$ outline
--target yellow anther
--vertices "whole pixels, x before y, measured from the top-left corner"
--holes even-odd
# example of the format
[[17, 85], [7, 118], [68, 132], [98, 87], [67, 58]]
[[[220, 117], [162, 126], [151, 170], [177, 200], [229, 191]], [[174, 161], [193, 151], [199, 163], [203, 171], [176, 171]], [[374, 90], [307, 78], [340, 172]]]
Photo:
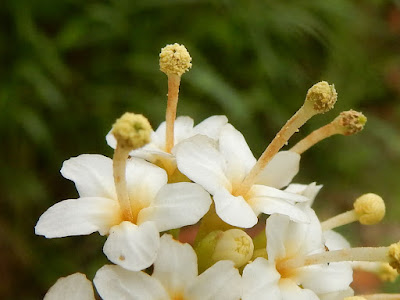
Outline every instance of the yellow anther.
[[382, 263], [379, 269], [378, 274], [379, 278], [383, 281], [394, 282], [397, 278], [399, 274], [398, 274], [397, 270], [392, 267], [391, 266], [389, 263]]
[[312, 105], [312, 108], [318, 113], [324, 113], [328, 111], [333, 108], [336, 102], [337, 98], [337, 94], [334, 85], [329, 85], [326, 81], [322, 81], [315, 84], [308, 90], [306, 98], [306, 104]]
[[396, 243], [395, 243], [389, 246], [389, 250], [388, 255], [391, 261], [389, 263], [392, 268], [396, 269], [399, 274], [400, 272], [400, 242]]
[[192, 58], [191, 58], [189, 53], [185, 47], [176, 43], [174, 44], [168, 45], [161, 49], [160, 58], [160, 70], [168, 75], [173, 74], [180, 76], [191, 68], [192, 64], [191, 63]]
[[221, 237], [219, 239], [216, 244], [212, 258], [214, 261], [225, 260], [231, 260], [235, 263], [235, 267], [240, 267], [247, 263], [251, 259], [253, 255], [254, 247], [253, 242], [251, 238], [247, 233], [242, 230], [236, 229], [231, 229], [222, 233]]
[[350, 135], [355, 134], [361, 131], [364, 127], [367, 121], [367, 119], [361, 112], [353, 111], [355, 110], [351, 110], [347, 111], [341, 112], [339, 116], [334, 120], [335, 124], [338, 128], [339, 131], [344, 135]]
[[136, 149], [141, 147], [145, 145], [150, 142], [150, 137], [152, 128], [147, 118], [140, 114], [129, 113], [125, 113], [115, 122], [112, 129], [112, 133], [116, 139], [119, 147], [123, 148]]
[[357, 214], [359, 218], [359, 222], [364, 225], [372, 225], [377, 223], [381, 221], [385, 214], [385, 204], [382, 198], [377, 195], [372, 193], [368, 193], [363, 195], [356, 199], [354, 203], [354, 210], [356, 214]]

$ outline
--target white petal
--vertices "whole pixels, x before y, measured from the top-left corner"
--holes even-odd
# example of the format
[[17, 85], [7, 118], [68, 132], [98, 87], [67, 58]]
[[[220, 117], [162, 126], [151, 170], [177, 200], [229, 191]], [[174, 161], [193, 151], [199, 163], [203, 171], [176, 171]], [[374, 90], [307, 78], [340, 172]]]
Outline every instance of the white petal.
[[152, 164], [137, 158], [132, 158], [127, 161], [126, 170], [126, 175], [127, 185], [130, 201], [141, 207], [145, 207], [149, 206], [161, 188], [166, 184], [168, 179], [165, 170], [162, 169]]
[[288, 151], [281, 151], [276, 154], [268, 164], [258, 176], [256, 183], [258, 184], [262, 184], [280, 189], [283, 187], [288, 185], [299, 171], [300, 155], [294, 152]]
[[200, 186], [194, 183], [182, 182], [180, 183], [168, 184], [163, 187], [152, 202], [150, 206], [141, 210], [138, 216], [138, 224], [147, 221], [153, 221], [160, 232], [167, 230], [197, 223], [205, 214], [209, 209], [212, 202], [209, 194]]
[[120, 208], [118, 202], [110, 199], [97, 197], [88, 197], [84, 198], [72, 199], [62, 201], [50, 207], [39, 219], [35, 227], [35, 233], [38, 235], [43, 235], [48, 238], [52, 238], [79, 235], [86, 235], [98, 231], [102, 235], [107, 234], [111, 227], [121, 222]]
[[188, 244], [183, 244], [177, 241], [173, 240], [172, 235], [165, 234], [161, 237], [160, 244], [160, 249], [156, 260], [154, 263], [154, 271], [152, 276], [160, 281], [169, 294], [182, 294], [185, 288], [191, 284], [197, 276], [197, 257], [192, 247]]
[[244, 269], [242, 277], [243, 283], [243, 291], [242, 300], [262, 300], [267, 299], [276, 300], [280, 299], [280, 291], [278, 285], [280, 278], [280, 274], [276, 271], [275, 266], [272, 262], [270, 262], [263, 258], [256, 258], [253, 262], [247, 265]]
[[307, 204], [311, 207], [313, 203], [315, 198], [319, 192], [322, 187], [322, 185], [318, 185], [317, 186], [315, 182], [312, 183], [308, 185], [298, 184], [290, 184], [284, 191], [297, 194], [302, 195], [309, 199]]
[[250, 197], [267, 197], [271, 198], [280, 199], [293, 202], [305, 202], [309, 200], [308, 198], [300, 194], [291, 193], [286, 191], [284, 191], [271, 187], [263, 185], [253, 185], [249, 193]]
[[319, 297], [312, 291], [308, 289], [303, 289], [296, 285], [296, 283], [289, 279], [282, 279], [279, 283], [279, 285], [282, 297], [281, 299], [284, 300], [294, 300], [292, 299], [301, 300], [319, 300]]
[[114, 136], [111, 132], [112, 132], [112, 128], [107, 134], [106, 137], [106, 141], [109, 146], [114, 149], [116, 148], [117, 144], [117, 142]]
[[127, 299], [134, 300], [154, 299], [161, 300], [169, 300], [170, 298], [158, 280], [143, 272], [134, 272], [126, 270], [118, 266], [112, 265], [106, 265], [97, 271], [97, 272], [93, 281], [100, 296], [105, 300]]
[[351, 266], [348, 262], [342, 262], [338, 263], [334, 263], [304, 267], [297, 270], [296, 275], [296, 281], [300, 283], [304, 288], [309, 289], [313, 291], [318, 294], [328, 293], [340, 291], [347, 289], [353, 280], [353, 274]]
[[220, 133], [220, 132], [222, 128], [228, 121], [227, 117], [223, 115], [215, 115], [206, 119], [194, 127], [194, 135], [198, 134], [205, 135], [215, 140], [218, 140]]
[[235, 184], [240, 184], [252, 168], [255, 165], [256, 161], [242, 134], [237, 130], [230, 124], [226, 124], [221, 131], [219, 142], [219, 148], [226, 161], [226, 175], [231, 182]]
[[103, 250], [107, 257], [110, 261], [121, 266], [126, 269], [134, 271], [140, 271], [152, 265], [156, 258], [159, 247], [159, 233], [154, 223], [152, 222], [146, 222], [138, 226], [127, 221], [125, 221], [120, 224], [115, 226], [110, 229], [110, 234], [103, 248]]
[[215, 204], [216, 212], [221, 219], [227, 223], [231, 225], [245, 228], [249, 228], [254, 226], [258, 221], [257, 216], [249, 205], [242, 196], [236, 197], [232, 195], [225, 189], [221, 188], [215, 194], [213, 198]]
[[85, 154], [72, 158], [64, 162], [60, 173], [66, 178], [72, 180], [75, 184], [81, 198], [82, 197], [103, 197], [105, 198], [116, 199], [116, 194], [113, 176], [112, 160], [109, 158], [101, 155], [91, 154]]
[[174, 145], [178, 144], [179, 142], [192, 136], [193, 136], [193, 126], [194, 122], [193, 119], [187, 116], [180, 116], [175, 120], [174, 127]]
[[59, 278], [56, 283], [52, 286], [46, 294], [43, 300], [68, 300], [72, 299], [87, 300], [95, 300], [92, 284], [86, 277], [84, 274], [79, 273], [75, 273], [66, 277]]
[[215, 300], [224, 299], [231, 300], [240, 299], [242, 290], [241, 285], [241, 277], [237, 269], [232, 265], [234, 265], [232, 261], [219, 261], [196, 278], [196, 280], [189, 289], [185, 292], [185, 299], [198, 300]]
[[178, 167], [180, 171], [193, 181], [199, 184], [212, 194], [220, 187], [232, 188], [231, 187], [230, 183], [226, 177], [224, 171], [226, 167], [224, 159], [215, 146], [215, 142], [206, 136], [198, 135], [189, 139], [188, 139], [176, 146], [176, 158]]
[[332, 230], [327, 230], [329, 231], [324, 231], [323, 234], [325, 241], [325, 245], [330, 251], [343, 249], [348, 248], [350, 248], [350, 243], [340, 234]]
[[354, 291], [350, 288], [347, 289], [342, 291], [330, 293], [324, 294], [320, 294], [318, 295], [320, 299], [321, 300], [341, 300], [347, 298], [345, 297], [349, 297], [354, 296]]

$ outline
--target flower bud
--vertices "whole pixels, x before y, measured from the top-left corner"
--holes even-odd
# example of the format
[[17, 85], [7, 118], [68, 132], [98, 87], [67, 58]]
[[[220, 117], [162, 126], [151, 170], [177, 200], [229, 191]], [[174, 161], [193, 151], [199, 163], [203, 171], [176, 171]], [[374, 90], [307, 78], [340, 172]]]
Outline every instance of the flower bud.
[[367, 121], [367, 119], [361, 112], [353, 111], [355, 110], [351, 110], [347, 111], [341, 112], [339, 116], [335, 119], [336, 123], [340, 128], [340, 132], [344, 135], [350, 135], [355, 134], [361, 131], [364, 127]]
[[253, 242], [250, 236], [242, 230], [236, 229], [231, 229], [224, 232], [217, 242], [212, 257], [213, 261], [225, 260], [229, 260], [233, 261], [236, 267], [240, 267], [247, 263], [251, 259], [253, 255], [254, 247]]
[[315, 84], [308, 90], [306, 97], [306, 103], [311, 104], [316, 113], [324, 113], [328, 111], [333, 108], [336, 102], [337, 98], [337, 94], [334, 85], [329, 85], [326, 81], [322, 81]]
[[191, 58], [189, 53], [185, 47], [176, 43], [171, 45], [168, 45], [161, 49], [160, 58], [159, 62], [161, 71], [168, 75], [173, 74], [180, 76], [191, 68], [192, 64], [191, 63], [192, 58]]
[[385, 214], [385, 204], [382, 198], [377, 195], [372, 193], [368, 193], [363, 195], [356, 199], [354, 203], [354, 209], [355, 213], [359, 216], [359, 222], [364, 225], [372, 225], [377, 223], [381, 221]]
[[125, 113], [115, 122], [112, 129], [112, 133], [116, 139], [120, 147], [132, 149], [136, 149], [141, 147], [145, 145], [150, 142], [150, 137], [152, 130], [152, 128], [147, 118], [140, 114], [129, 113]]

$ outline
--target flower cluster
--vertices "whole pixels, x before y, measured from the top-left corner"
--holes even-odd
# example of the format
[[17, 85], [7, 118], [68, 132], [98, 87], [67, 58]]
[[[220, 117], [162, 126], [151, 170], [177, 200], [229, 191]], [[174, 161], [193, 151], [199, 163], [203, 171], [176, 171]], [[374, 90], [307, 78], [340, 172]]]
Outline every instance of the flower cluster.
[[[115, 150], [113, 158], [92, 154], [84, 154], [65, 161], [60, 173], [75, 183], [80, 197], [59, 202], [48, 209], [40, 218], [35, 228], [36, 234], [51, 238], [90, 234], [97, 231], [107, 237], [102, 250], [111, 263], [100, 268], [93, 279], [94, 286], [102, 299], [220, 299], [224, 300], [293, 299], [375, 299], [373, 295], [355, 296], [350, 284], [353, 279], [353, 269], [362, 269], [381, 274], [385, 280], [394, 280], [400, 267], [400, 243], [378, 248], [352, 248], [344, 238], [332, 229], [356, 221], [366, 225], [378, 223], [385, 215], [385, 205], [381, 197], [371, 193], [360, 196], [354, 203], [354, 209], [321, 222], [311, 207], [314, 200], [322, 186], [312, 183], [305, 185], [291, 182], [299, 170], [301, 155], [314, 144], [334, 134], [351, 135], [362, 130], [366, 122], [365, 115], [352, 110], [342, 113], [330, 123], [313, 132], [287, 151], [280, 150], [310, 117], [329, 111], [338, 98], [334, 86], [323, 81], [316, 84], [308, 90], [304, 103], [280, 130], [258, 160], [253, 155], [242, 134], [230, 124], [225, 116], [212, 116], [195, 126], [191, 117], [176, 117], [180, 78], [191, 66], [191, 57], [183, 45], [174, 44], [164, 47], [160, 54], [160, 68], [168, 77], [168, 98], [165, 122], [154, 131], [144, 116], [131, 113], [127, 113], [117, 120], [106, 137], [107, 143]], [[95, 299], [93, 285], [82, 273], [76, 273], [55, 282], [44, 299]], [[190, 225], [197, 230], [192, 244], [179, 242], [179, 233], [183, 234]], [[248, 231], [256, 225], [259, 230]]]

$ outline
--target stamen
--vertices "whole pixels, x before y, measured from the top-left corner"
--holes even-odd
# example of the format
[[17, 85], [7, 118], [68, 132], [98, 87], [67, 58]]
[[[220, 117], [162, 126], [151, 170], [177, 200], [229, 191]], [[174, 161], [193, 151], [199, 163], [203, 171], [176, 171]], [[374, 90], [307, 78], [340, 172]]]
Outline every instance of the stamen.
[[337, 94], [333, 86], [324, 81], [322, 81], [314, 85], [308, 90], [305, 102], [302, 106], [287, 122], [277, 134], [270, 144], [268, 146], [255, 165], [237, 189], [233, 191], [234, 195], [245, 195], [254, 183], [257, 177], [275, 155], [288, 141], [291, 136], [307, 121], [314, 115], [327, 112], [333, 107], [337, 99]]
[[352, 265], [353, 270], [358, 270], [366, 272], [370, 272], [376, 274], [382, 281], [393, 282], [397, 279], [398, 275], [399, 275], [395, 269], [391, 267], [389, 263], [375, 262], [353, 262]]
[[400, 268], [400, 241], [387, 247], [362, 247], [328, 251], [321, 253], [280, 261], [277, 266], [278, 270], [296, 269], [297, 268], [310, 265], [321, 264], [334, 262], [353, 261], [362, 261], [387, 262], [399, 272]]
[[290, 151], [295, 152], [301, 154], [317, 143], [333, 135], [339, 134], [346, 135], [350, 135], [355, 134], [361, 131], [366, 123], [367, 119], [361, 112], [351, 110], [342, 112], [330, 123], [314, 131], [291, 148]]
[[179, 89], [181, 77], [192, 65], [191, 62], [191, 58], [186, 48], [182, 45], [176, 44], [168, 45], [161, 49], [160, 58], [160, 70], [168, 76], [168, 98], [166, 114], [166, 138], [165, 151], [170, 153], [174, 145], [174, 122], [176, 117]]
[[124, 220], [135, 222], [137, 217], [132, 214], [132, 207], [135, 203], [130, 203], [126, 182], [126, 162], [129, 156], [130, 151], [142, 147], [150, 141], [151, 126], [146, 118], [142, 115], [138, 115], [131, 113], [125, 113], [122, 117], [118, 119], [113, 126], [112, 133], [117, 141], [117, 146], [114, 153], [113, 160], [113, 173], [117, 196], [123, 215]]
[[321, 223], [321, 226], [324, 231], [328, 230], [344, 225], [357, 221], [364, 225], [371, 225], [376, 224], [382, 220], [385, 214], [385, 204], [382, 198], [377, 195], [372, 193], [368, 193], [363, 195], [356, 199], [353, 205], [354, 209], [338, 215], [327, 220]]

